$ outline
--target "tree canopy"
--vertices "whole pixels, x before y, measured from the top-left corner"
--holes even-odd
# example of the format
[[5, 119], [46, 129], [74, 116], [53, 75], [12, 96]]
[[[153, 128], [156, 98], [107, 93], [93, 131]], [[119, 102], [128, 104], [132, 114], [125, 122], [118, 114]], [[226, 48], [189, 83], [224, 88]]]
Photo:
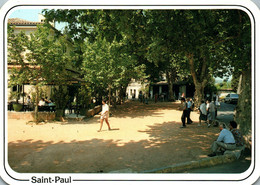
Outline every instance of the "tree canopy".
[[[62, 66], [72, 63], [76, 68], [84, 73], [84, 78], [90, 84], [91, 94], [99, 93], [100, 95], [109, 94], [109, 96], [117, 91], [124, 92], [131, 78], [142, 79], [148, 79], [152, 82], [156, 82], [162, 74], [166, 74], [169, 87], [169, 97], [173, 99], [172, 84], [177, 81], [192, 78], [195, 86], [195, 98], [197, 105], [204, 97], [204, 90], [206, 86], [211, 84], [212, 77], [224, 77], [233, 74], [237, 76], [242, 75], [249, 76], [251, 68], [251, 24], [248, 15], [241, 10], [229, 9], [192, 10], [146, 9], [121, 10], [117, 9], [74, 9], [57, 9], [42, 11], [47, 21], [66, 22], [67, 26], [64, 30], [64, 40], [51, 44], [50, 36], [40, 29], [31, 39], [27, 46], [32, 52], [28, 54], [28, 60], [32, 63], [36, 62], [40, 66], [45, 66], [39, 74], [31, 73], [34, 77], [40, 74], [48, 81], [63, 77]], [[65, 40], [69, 40], [71, 44], [69, 55], [63, 55], [62, 43], [66, 43]], [[12, 56], [19, 62], [21, 56]], [[22, 37], [17, 43], [23, 42]], [[22, 47], [16, 49], [23, 51]], [[53, 69], [51, 72], [45, 69]]]
[[[104, 10], [45, 10], [44, 12], [48, 21], [54, 20], [68, 22], [67, 32], [75, 42], [82, 42], [86, 37], [91, 42], [99, 42], [99, 38], [105, 38], [107, 42], [112, 43], [115, 41], [119, 42], [123, 40], [128, 45], [128, 49], [123, 51], [126, 54], [137, 60], [137, 65], [144, 64], [146, 67], [146, 74], [150, 76], [150, 80], [153, 81], [152, 77], [157, 77], [163, 73], [167, 74], [167, 80], [169, 85], [173, 83], [176, 79], [180, 79], [187, 74], [191, 75], [196, 89], [195, 96], [199, 103], [204, 96], [204, 89], [212, 76], [217, 77], [229, 76], [236, 69], [242, 70], [243, 58], [236, 48], [237, 44], [243, 45], [247, 51], [244, 56], [249, 54], [248, 47], [250, 47], [250, 22], [248, 16], [243, 12], [239, 10], [108, 10]], [[244, 38], [238, 42], [238, 37]], [[236, 57], [236, 62], [233, 61]]]

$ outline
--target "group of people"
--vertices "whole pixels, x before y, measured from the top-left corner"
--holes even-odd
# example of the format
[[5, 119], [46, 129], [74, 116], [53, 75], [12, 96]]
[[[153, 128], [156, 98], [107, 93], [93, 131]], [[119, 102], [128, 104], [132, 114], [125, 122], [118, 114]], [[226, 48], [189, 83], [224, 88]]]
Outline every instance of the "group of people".
[[141, 103], [148, 104], [148, 99], [147, 95], [143, 94], [141, 90], [139, 93], [139, 94], [138, 98]]
[[245, 145], [244, 144], [243, 138], [241, 133], [237, 128], [237, 123], [234, 121], [230, 121], [229, 128], [230, 129], [228, 129], [226, 124], [224, 123], [219, 124], [220, 133], [216, 141], [214, 141], [211, 147], [212, 153], [207, 156], [212, 157], [213, 157], [217, 155], [218, 153], [223, 155], [226, 150], [233, 150], [237, 147]]
[[38, 106], [54, 106], [54, 104], [51, 99], [49, 101], [47, 98], [47, 96], [45, 99], [43, 98], [42, 97], [38, 104]]
[[201, 121], [203, 121], [207, 123], [208, 127], [209, 127], [213, 124], [215, 126], [217, 126], [216, 118], [217, 114], [217, 110], [219, 106], [217, 101], [213, 101], [207, 100], [206, 103], [203, 99], [199, 107], [200, 114], [199, 118], [199, 122], [198, 126], [201, 126]]
[[[207, 156], [211, 157], [215, 156], [219, 153], [223, 155], [226, 150], [233, 150], [238, 146], [243, 146], [244, 144], [243, 138], [241, 133], [237, 128], [237, 123], [234, 121], [230, 121], [229, 128], [229, 130], [224, 122], [219, 124], [220, 133], [216, 141], [214, 141], [211, 147], [212, 153]], [[203, 101], [199, 109], [201, 114], [200, 115], [200, 121], [209, 119], [209, 126], [215, 119], [215, 113], [214, 102], [207, 101], [207, 105]], [[194, 105], [191, 98], [190, 100], [189, 97], [185, 102], [185, 98], [181, 98], [181, 108], [183, 111], [182, 118], [181, 116], [182, 122], [182, 127], [180, 128], [186, 128], [185, 119], [187, 119], [187, 124], [191, 124], [193, 122], [190, 118], [190, 113], [192, 110]], [[102, 109], [100, 119], [100, 128], [98, 131], [99, 133], [102, 129], [104, 119], [108, 127], [108, 130], [111, 130], [111, 128], [108, 120], [109, 116], [109, 107], [106, 101], [104, 99], [102, 102]]]
[[[218, 152], [219, 153], [223, 154], [226, 150], [233, 150], [238, 146], [242, 146], [244, 145], [243, 138], [241, 133], [237, 128], [237, 123], [234, 121], [230, 121], [229, 128], [229, 130], [227, 127], [225, 123], [221, 123], [218, 125], [220, 130], [220, 133], [216, 141], [214, 141], [211, 147], [212, 151], [213, 152], [207, 156], [211, 157], [216, 156]], [[201, 126], [201, 122], [202, 120], [206, 122], [209, 128], [213, 123], [216, 127], [216, 121], [215, 121], [217, 113], [217, 109], [218, 105], [217, 106], [216, 101], [213, 101], [207, 100], [206, 103], [202, 100], [199, 109], [200, 113], [199, 122], [198, 126]], [[181, 118], [182, 122], [182, 126], [179, 128], [186, 128], [186, 121], [187, 119], [187, 124], [191, 124], [193, 122], [190, 118], [190, 114], [193, 109], [193, 104], [192, 99], [189, 98], [188, 97], [186, 101], [185, 98], [181, 98], [181, 104], [180, 109], [182, 110], [182, 114]]]

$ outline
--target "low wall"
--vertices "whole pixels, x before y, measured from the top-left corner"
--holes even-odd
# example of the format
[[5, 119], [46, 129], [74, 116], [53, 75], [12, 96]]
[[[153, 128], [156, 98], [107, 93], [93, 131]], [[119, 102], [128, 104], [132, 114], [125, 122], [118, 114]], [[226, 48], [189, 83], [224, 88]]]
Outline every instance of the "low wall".
[[209, 157], [203, 158], [197, 161], [192, 161], [181, 163], [166, 167], [164, 167], [156, 169], [144, 171], [141, 173], [171, 173], [182, 172], [186, 170], [196, 169], [197, 168], [212, 167], [216, 165], [229, 163], [234, 162], [234, 161], [239, 159], [241, 155], [242, 151], [246, 150], [244, 146], [241, 147], [238, 147], [234, 150], [228, 150], [223, 154], [225, 155], [221, 155], [213, 157]]
[[[34, 114], [36, 113], [32, 112], [22, 112], [8, 111], [8, 119], [21, 119], [29, 121], [33, 121], [34, 119]], [[39, 115], [39, 119], [42, 120], [48, 121], [56, 119], [55, 118], [55, 112], [39, 112], [38, 115]]]
[[101, 111], [102, 107], [99, 105], [100, 106], [95, 106], [94, 109], [86, 110], [86, 112], [84, 116], [89, 117], [91, 117], [97, 114]]
[[100, 111], [101, 113], [102, 107], [99, 105], [94, 107], [95, 114], [98, 114]]

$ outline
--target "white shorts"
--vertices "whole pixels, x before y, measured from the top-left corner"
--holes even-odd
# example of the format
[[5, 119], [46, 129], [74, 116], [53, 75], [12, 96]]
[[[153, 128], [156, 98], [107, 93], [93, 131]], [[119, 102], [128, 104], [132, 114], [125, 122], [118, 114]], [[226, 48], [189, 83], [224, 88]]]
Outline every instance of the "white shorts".
[[103, 114], [102, 113], [100, 119], [102, 120], [103, 119], [107, 119], [109, 116], [108, 112], [107, 112]]

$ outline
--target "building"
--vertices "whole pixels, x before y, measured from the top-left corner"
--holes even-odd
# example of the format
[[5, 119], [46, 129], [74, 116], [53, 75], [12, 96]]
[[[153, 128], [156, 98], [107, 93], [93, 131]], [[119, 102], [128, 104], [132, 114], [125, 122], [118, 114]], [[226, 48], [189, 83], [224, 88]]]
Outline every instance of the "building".
[[[13, 27], [14, 31], [14, 34], [17, 34], [21, 32], [24, 32], [26, 36], [28, 36], [32, 33], [36, 32], [38, 28], [39, 25], [43, 25], [44, 21], [44, 17], [40, 14], [39, 14], [37, 22], [29, 21], [23, 19], [17, 18], [12, 18], [8, 19], [8, 24]], [[8, 88], [8, 102], [12, 102], [15, 101], [13, 95], [18, 93], [23, 94], [18, 101], [20, 103], [24, 103], [26, 98], [25, 97], [25, 96], [32, 95], [35, 91], [34, 85], [32, 85], [28, 82], [27, 82], [22, 85], [16, 85]], [[68, 83], [72, 84], [82, 80], [78, 78], [81, 75], [70, 66], [72, 64], [68, 64], [65, 69], [68, 74], [69, 74], [71, 78]], [[48, 84], [42, 87], [41, 90], [42, 91], [41, 96], [45, 98], [50, 99], [53, 85], [55, 85], [53, 82], [52, 84]], [[21, 65], [20, 65], [14, 61], [9, 61], [8, 59], [8, 81], [9, 81], [11, 73], [11, 69], [17, 69], [21, 68]], [[64, 46], [64, 53], [70, 51], [70, 46], [71, 44], [69, 40]], [[50, 35], [58, 33], [58, 32], [54, 27], [54, 23], [49, 23], [51, 24]], [[38, 66], [31, 66], [26, 60], [23, 62], [28, 64], [30, 68], [34, 68], [36, 71]], [[29, 52], [30, 51], [26, 51], [25, 50], [24, 55]], [[59, 33], [58, 36], [63, 36], [63, 35]]]
[[126, 90], [126, 93], [128, 97], [128, 99], [138, 99], [140, 93], [145, 94], [146, 88], [150, 89], [149, 88], [149, 84], [146, 80], [146, 82], [142, 82], [138, 80], [132, 79], [128, 86]]
[[[43, 24], [43, 16], [39, 14], [39, 17], [38, 22], [28, 21], [23, 19], [17, 18], [12, 18], [8, 19], [8, 24], [14, 27], [14, 34], [17, 34], [22, 31], [28, 36], [37, 30], [37, 26]], [[33, 92], [33, 86], [29, 85], [25, 85], [19, 86], [21, 85], [17, 85], [10, 88], [8, 88], [8, 101], [14, 101], [14, 100], [11, 96], [12, 93], [15, 92], [30, 94]], [[11, 64], [8, 60], [8, 79], [10, 79], [10, 75], [11, 75], [9, 70], [13, 68], [19, 68], [19, 66]], [[23, 103], [24, 99], [23, 97], [20, 97], [19, 102], [22, 103]]]
[[[167, 101], [168, 99], [169, 89], [168, 82], [165, 80], [160, 81], [155, 83], [143, 82], [133, 79], [132, 79], [127, 88], [126, 92], [128, 95], [128, 99], [138, 99], [140, 93], [146, 93], [150, 99], [153, 99], [156, 95], [163, 100]], [[195, 88], [193, 84], [187, 82], [182, 81], [173, 83], [173, 92], [176, 100], [183, 96], [184, 97], [192, 97], [194, 96]]]

